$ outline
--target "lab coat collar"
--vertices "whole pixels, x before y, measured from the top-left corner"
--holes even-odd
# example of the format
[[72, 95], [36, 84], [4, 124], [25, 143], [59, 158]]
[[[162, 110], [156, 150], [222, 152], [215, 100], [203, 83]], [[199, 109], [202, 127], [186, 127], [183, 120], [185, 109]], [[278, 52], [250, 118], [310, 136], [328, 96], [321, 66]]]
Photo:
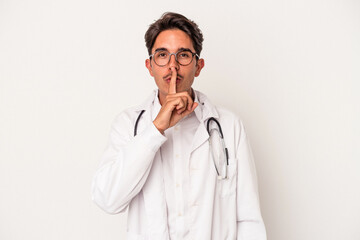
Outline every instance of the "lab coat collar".
[[[208, 119], [212, 117], [218, 119], [219, 117], [218, 113], [215, 106], [211, 104], [211, 103], [205, 94], [204, 94], [199, 91], [194, 90], [195, 98], [195, 102], [199, 102], [199, 105], [194, 111], [199, 121], [204, 123]], [[145, 113], [149, 114], [150, 110], [152, 110], [152, 106], [154, 102], [158, 96], [158, 90], [156, 89], [157, 90], [153, 90], [149, 97], [141, 104], [139, 106], [135, 107], [135, 111], [138, 112], [145, 110]], [[154, 118], [154, 116], [151, 117]]]
[[195, 94], [197, 97], [199, 105], [195, 110], [196, 115], [198, 118], [200, 122], [204, 122], [208, 119], [212, 117], [216, 118], [217, 120], [219, 117], [219, 115], [216, 108], [209, 100], [206, 95], [202, 93], [199, 91], [194, 90]]
[[152, 92], [146, 99], [143, 103], [139, 105], [134, 108], [135, 111], [139, 112], [143, 110], [148, 110], [151, 106], [153, 103], [155, 99], [156, 93], [157, 90], [153, 90]]

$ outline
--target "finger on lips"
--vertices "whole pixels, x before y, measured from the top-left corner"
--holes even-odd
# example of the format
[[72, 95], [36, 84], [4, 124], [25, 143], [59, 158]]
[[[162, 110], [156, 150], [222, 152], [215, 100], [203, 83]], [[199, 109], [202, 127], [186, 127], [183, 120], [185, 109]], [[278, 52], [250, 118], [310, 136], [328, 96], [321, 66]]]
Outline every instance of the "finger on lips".
[[169, 87], [168, 93], [171, 94], [175, 94], [176, 92], [176, 84], [177, 72], [175, 68], [173, 67], [172, 66], [171, 71], [172, 73], [170, 82]]
[[[193, 111], [197, 105], [195, 107], [193, 101], [188, 92], [184, 92], [178, 93], [176, 91], [176, 87], [177, 71], [173, 66], [171, 69], [171, 79], [169, 85], [168, 93], [167, 97], [167, 101], [171, 101], [176, 105], [178, 105], [174, 108], [176, 108], [178, 114], [180, 114], [185, 111]], [[174, 100], [176, 99], [179, 101], [172, 101], [173, 99]]]

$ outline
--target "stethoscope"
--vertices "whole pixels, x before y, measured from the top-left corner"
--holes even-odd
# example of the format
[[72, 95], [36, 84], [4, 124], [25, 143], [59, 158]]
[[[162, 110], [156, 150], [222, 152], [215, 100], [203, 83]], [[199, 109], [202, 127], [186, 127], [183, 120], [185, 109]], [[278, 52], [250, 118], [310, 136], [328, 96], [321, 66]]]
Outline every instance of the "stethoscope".
[[[207, 131], [209, 135], [209, 141], [213, 161], [216, 172], [219, 180], [227, 179], [227, 171], [229, 163], [228, 149], [225, 146], [224, 138], [221, 126], [219, 122], [215, 119], [215, 118], [211, 117], [207, 120]], [[216, 136], [216, 135], [212, 133], [216, 133], [219, 138], [220, 136], [220, 142], [222, 151], [217, 154], [219, 156], [215, 156], [214, 149], [216, 148], [215, 143], [212, 139], [212, 138]], [[137, 134], [137, 129], [138, 123], [145, 110], [141, 110], [141, 111], [135, 123], [134, 130], [134, 138]], [[210, 125], [211, 121], [215, 122], [218, 128], [219, 129], [215, 128], [210, 129]], [[216, 159], [218, 159], [218, 164], [216, 163]], [[221, 166], [221, 169], [218, 168]]]

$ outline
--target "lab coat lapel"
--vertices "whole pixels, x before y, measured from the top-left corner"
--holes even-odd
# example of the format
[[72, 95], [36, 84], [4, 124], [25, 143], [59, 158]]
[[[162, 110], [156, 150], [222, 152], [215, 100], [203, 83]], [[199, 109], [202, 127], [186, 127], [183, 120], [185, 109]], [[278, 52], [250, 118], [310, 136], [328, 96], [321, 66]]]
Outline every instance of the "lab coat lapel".
[[198, 127], [195, 134], [191, 147], [191, 153], [199, 147], [205, 142], [209, 139], [209, 135], [207, 131], [204, 123], [202, 122], [201, 122]]
[[198, 148], [205, 142], [209, 139], [209, 135], [207, 130], [206, 127], [207, 120], [211, 117], [218, 118], [219, 116], [217, 111], [215, 107], [213, 106], [205, 95], [198, 91], [195, 91], [195, 93], [199, 103], [198, 109], [195, 109], [196, 116], [200, 122], [195, 134], [194, 137], [191, 147], [191, 153]]

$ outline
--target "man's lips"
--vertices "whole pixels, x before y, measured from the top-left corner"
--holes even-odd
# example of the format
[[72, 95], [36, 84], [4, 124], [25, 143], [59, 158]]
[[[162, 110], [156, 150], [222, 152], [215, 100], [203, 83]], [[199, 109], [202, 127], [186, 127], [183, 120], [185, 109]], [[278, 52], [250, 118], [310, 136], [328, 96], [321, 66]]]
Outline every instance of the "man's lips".
[[[171, 79], [171, 77], [164, 80], [168, 83], [170, 83]], [[176, 81], [176, 83], [179, 83], [181, 80], [181, 78], [177, 78]]]
[[[172, 74], [170, 73], [171, 74], [167, 74], [167, 75], [162, 78], [168, 83], [171, 81]], [[184, 78], [179, 74], [177, 74], [177, 77], [176, 82], [178, 82], [182, 80]]]

